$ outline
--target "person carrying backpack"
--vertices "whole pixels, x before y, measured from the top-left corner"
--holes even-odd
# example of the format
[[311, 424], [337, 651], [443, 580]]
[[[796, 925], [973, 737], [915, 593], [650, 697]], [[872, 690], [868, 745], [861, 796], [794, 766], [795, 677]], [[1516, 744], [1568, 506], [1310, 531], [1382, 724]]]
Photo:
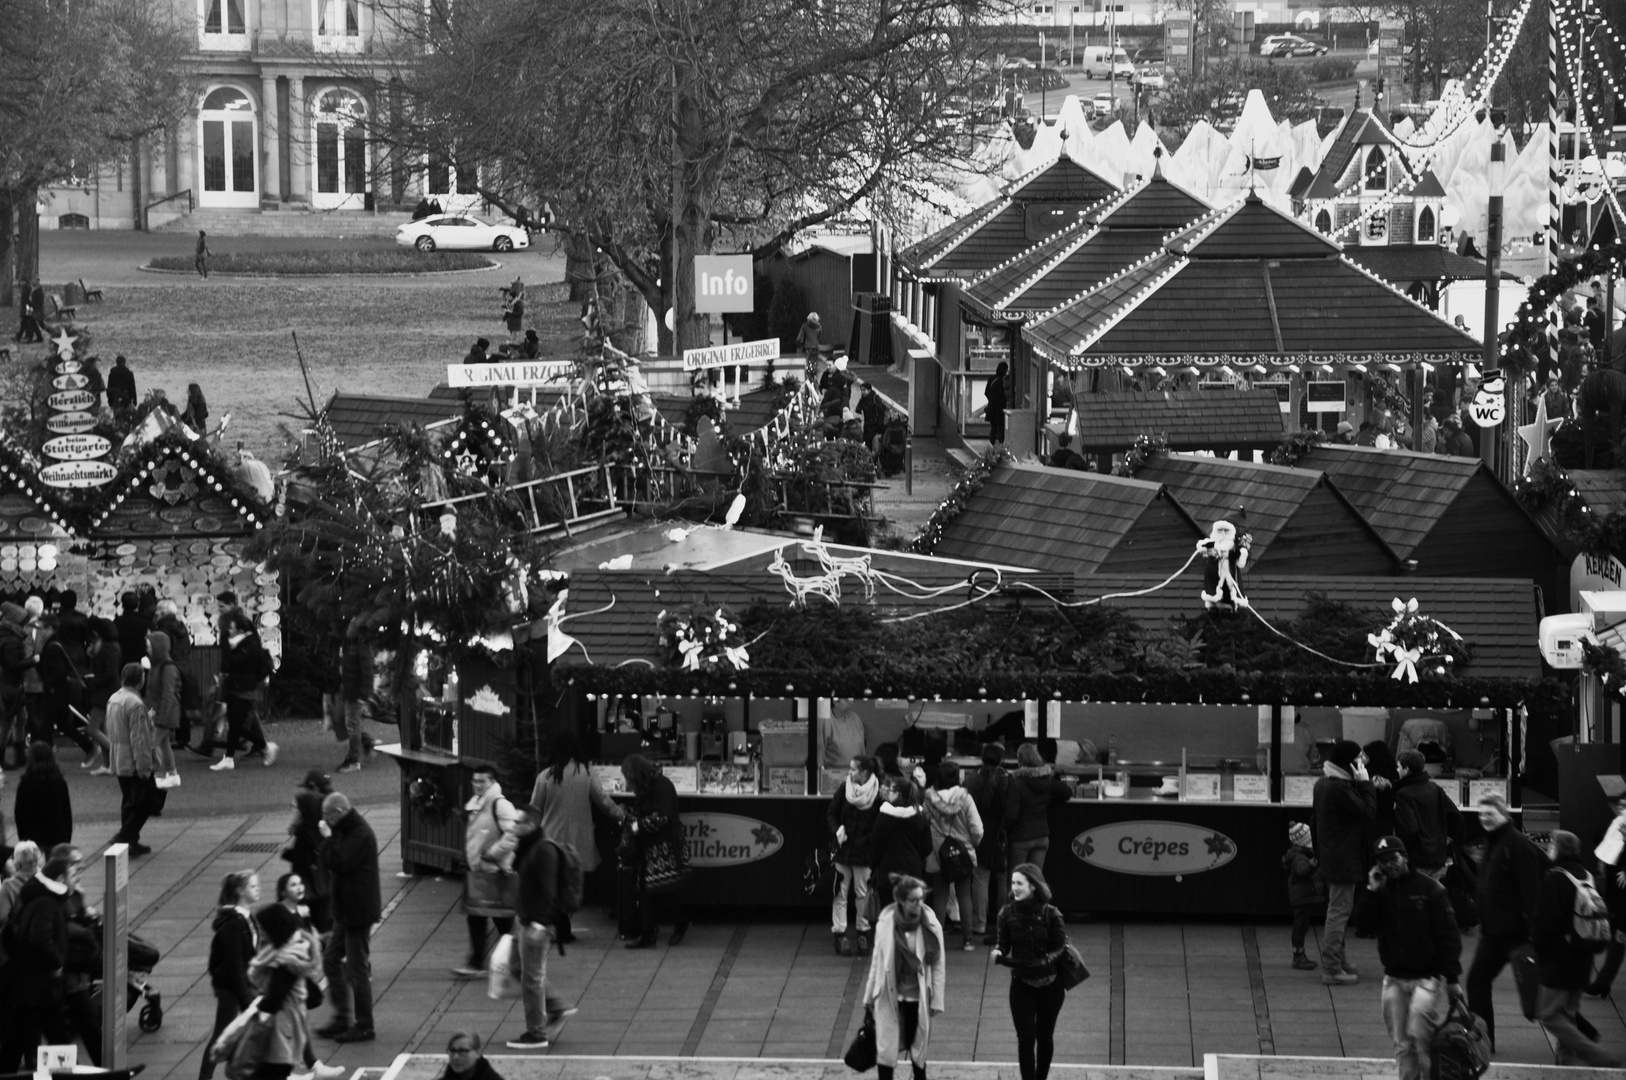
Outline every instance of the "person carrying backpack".
[[1557, 1044], [1556, 1061], [1559, 1065], [1621, 1066], [1623, 1061], [1606, 1050], [1580, 1030], [1578, 1011], [1583, 989], [1589, 984], [1595, 955], [1609, 946], [1610, 932], [1607, 913], [1590, 874], [1584, 867], [1580, 840], [1573, 832], [1554, 830], [1549, 841], [1548, 854], [1554, 864], [1543, 877], [1532, 920], [1531, 942], [1536, 951], [1539, 980], [1536, 1018]]
[[[515, 852], [518, 899], [515, 912], [518, 920], [521, 993], [526, 1029], [522, 1035], [507, 1042], [508, 1048], [526, 1050], [548, 1049], [563, 1020], [578, 1011], [547, 991], [546, 978], [547, 951], [554, 939], [555, 925], [574, 912], [567, 909], [580, 903], [581, 864], [573, 851], [544, 836], [540, 827], [541, 813], [535, 806], [523, 805], [513, 831], [518, 840]], [[574, 863], [573, 882], [567, 865]]]

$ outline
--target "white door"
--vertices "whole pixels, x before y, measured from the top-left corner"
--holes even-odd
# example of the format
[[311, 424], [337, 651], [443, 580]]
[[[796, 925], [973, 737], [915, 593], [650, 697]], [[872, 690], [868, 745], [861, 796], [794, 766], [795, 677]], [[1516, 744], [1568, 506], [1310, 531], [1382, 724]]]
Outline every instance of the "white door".
[[247, 95], [234, 87], [220, 87], [205, 98], [200, 114], [198, 205], [205, 207], [259, 207], [258, 173], [257, 124], [253, 103]]
[[366, 104], [360, 96], [348, 90], [336, 87], [319, 95], [313, 117], [312, 144], [314, 148], [311, 183], [313, 207], [321, 209], [363, 209], [368, 182], [370, 153], [365, 134]]

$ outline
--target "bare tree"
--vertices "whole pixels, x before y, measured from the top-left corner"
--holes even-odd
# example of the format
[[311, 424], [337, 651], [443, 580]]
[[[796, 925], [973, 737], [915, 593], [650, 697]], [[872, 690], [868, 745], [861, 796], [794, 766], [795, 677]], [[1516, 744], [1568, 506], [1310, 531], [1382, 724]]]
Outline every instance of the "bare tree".
[[770, 254], [799, 232], [858, 208], [895, 223], [929, 198], [943, 170], [963, 167], [972, 142], [970, 89], [980, 74], [976, 27], [1009, 7], [1008, 0], [595, 0], [401, 0], [393, 21], [404, 55], [391, 120], [376, 133], [408, 157], [436, 152], [479, 166], [481, 190], [489, 200], [524, 218], [549, 207], [552, 225], [615, 268], [656, 312], [673, 311], [676, 334], [661, 333], [662, 351], [705, 342], [706, 317], [695, 317], [691, 257], [721, 249]]
[[6, 284], [0, 306], [13, 304], [13, 282], [38, 274], [36, 205], [40, 188], [73, 175], [82, 175], [139, 147], [140, 140], [177, 121], [191, 100], [191, 85], [183, 74], [183, 58], [195, 41], [195, 28], [184, 24], [166, 0], [0, 0], [0, 280]]

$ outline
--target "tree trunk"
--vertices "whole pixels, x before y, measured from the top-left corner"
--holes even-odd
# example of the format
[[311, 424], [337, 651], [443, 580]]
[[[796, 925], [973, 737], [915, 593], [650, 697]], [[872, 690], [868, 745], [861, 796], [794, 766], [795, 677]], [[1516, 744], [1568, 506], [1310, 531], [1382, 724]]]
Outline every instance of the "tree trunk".
[[663, 355], [680, 355], [684, 349], [703, 347], [710, 344], [709, 316], [695, 313], [694, 256], [709, 253], [711, 243], [710, 212], [717, 179], [715, 172], [720, 163], [706, 164], [705, 140], [704, 119], [699, 98], [691, 89], [697, 76], [689, 66], [680, 63], [673, 76], [679, 90], [674, 99], [675, 150], [672, 208], [675, 218], [665, 280], [671, 280], [665, 291], [675, 324], [669, 332], [662, 319], [660, 348]]
[[16, 252], [14, 242], [14, 217], [11, 191], [0, 188], [0, 283], [4, 283], [3, 295], [0, 295], [0, 307], [12, 307], [16, 302], [18, 278], [16, 272]]
[[148, 231], [146, 196], [144, 185], [144, 171], [142, 164], [143, 141], [139, 136], [131, 139], [130, 154], [131, 194], [134, 212], [133, 217], [135, 231]]
[[14, 213], [16, 217], [17, 243], [16, 259], [17, 281], [31, 281], [39, 276], [39, 242], [38, 187], [31, 185], [15, 191]]
[[601, 269], [596, 262], [596, 245], [587, 237], [579, 233], [567, 233], [563, 245], [566, 258], [566, 276], [570, 291], [568, 296], [571, 301], [582, 302], [593, 296], [595, 289], [595, 277], [600, 276]]

